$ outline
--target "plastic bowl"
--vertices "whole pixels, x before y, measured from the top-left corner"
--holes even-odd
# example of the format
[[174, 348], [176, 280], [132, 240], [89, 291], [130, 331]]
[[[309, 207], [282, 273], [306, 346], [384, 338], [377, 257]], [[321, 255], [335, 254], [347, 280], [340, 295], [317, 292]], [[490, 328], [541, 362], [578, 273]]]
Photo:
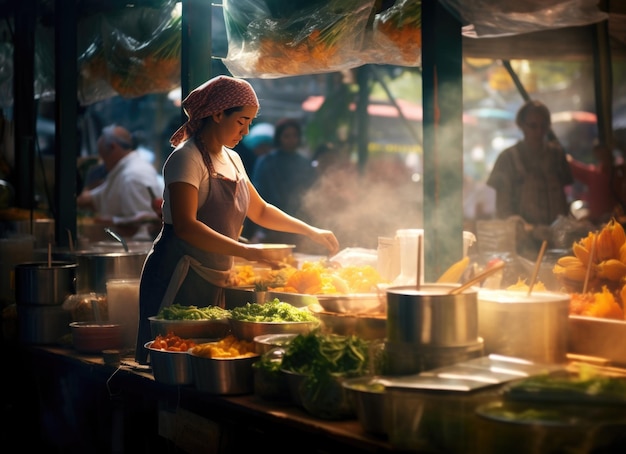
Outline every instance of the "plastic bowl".
[[119, 349], [123, 348], [123, 333], [121, 325], [110, 323], [84, 322], [73, 322], [69, 324], [71, 330], [74, 347], [78, 352], [93, 353], [99, 353], [104, 350]]
[[154, 316], [148, 318], [150, 322], [152, 338], [154, 338], [158, 335], [166, 336], [168, 333], [172, 332], [182, 338], [192, 338], [217, 339], [225, 337], [230, 332], [230, 326], [227, 318], [221, 319], [191, 320], [171, 320], [159, 319]]

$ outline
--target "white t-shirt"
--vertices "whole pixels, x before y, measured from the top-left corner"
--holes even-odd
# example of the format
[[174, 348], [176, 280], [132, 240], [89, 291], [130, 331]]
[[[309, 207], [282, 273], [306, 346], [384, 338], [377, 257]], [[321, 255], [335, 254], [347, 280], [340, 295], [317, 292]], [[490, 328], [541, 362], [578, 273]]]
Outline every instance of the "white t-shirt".
[[[172, 224], [171, 208], [168, 185], [175, 182], [184, 182], [190, 184], [198, 189], [198, 208], [204, 204], [208, 196], [209, 190], [209, 173], [201, 154], [193, 140], [187, 140], [174, 150], [169, 156], [164, 164], [163, 171], [165, 186], [163, 193], [164, 202], [162, 209], [164, 223]], [[223, 148], [226, 163], [220, 163], [216, 158], [212, 160], [215, 171], [231, 179], [236, 179], [236, 173], [232, 163], [228, 156], [235, 162], [240, 173], [248, 180], [240, 155], [224, 146]]]
[[112, 216], [114, 223], [122, 223], [132, 221], [139, 215], [143, 213], [155, 215], [151, 205], [152, 199], [147, 187], [150, 187], [157, 196], [163, 192], [163, 183], [153, 165], [146, 160], [136, 151], [132, 151], [120, 161], [108, 174], [104, 183], [93, 189], [91, 193], [96, 211], [100, 216]]

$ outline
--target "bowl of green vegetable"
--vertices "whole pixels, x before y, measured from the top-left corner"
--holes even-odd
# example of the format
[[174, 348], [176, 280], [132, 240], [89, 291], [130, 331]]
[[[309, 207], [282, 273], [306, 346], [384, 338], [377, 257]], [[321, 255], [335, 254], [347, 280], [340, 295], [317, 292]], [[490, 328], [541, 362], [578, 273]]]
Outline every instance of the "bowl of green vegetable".
[[170, 333], [173, 333], [183, 338], [219, 339], [225, 337], [230, 331], [230, 327], [228, 319], [230, 314], [228, 310], [215, 306], [210, 305], [205, 307], [175, 305], [171, 305], [162, 309], [156, 316], [149, 317], [151, 329], [151, 333], [153, 337], [160, 335], [164, 336]]
[[254, 341], [254, 337], [271, 334], [305, 334], [319, 327], [321, 322], [312, 312], [307, 309], [296, 308], [288, 303], [279, 300], [276, 298], [263, 304], [251, 303], [231, 309], [229, 321], [232, 334], [237, 338], [248, 341]]

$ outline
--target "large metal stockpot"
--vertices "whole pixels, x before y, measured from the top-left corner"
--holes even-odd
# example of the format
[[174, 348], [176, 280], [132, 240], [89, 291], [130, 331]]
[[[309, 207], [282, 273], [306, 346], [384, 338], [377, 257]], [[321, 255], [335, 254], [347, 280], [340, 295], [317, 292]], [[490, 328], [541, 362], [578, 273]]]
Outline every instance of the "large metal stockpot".
[[517, 357], [541, 363], [563, 363], [567, 360], [568, 337], [568, 323], [570, 298], [570, 294], [555, 292], [533, 292], [530, 296], [525, 292], [501, 290], [480, 289], [478, 294], [479, 332], [485, 343], [485, 353]]
[[459, 285], [452, 284], [423, 284], [418, 288], [414, 286], [387, 287], [387, 341], [392, 343], [413, 344], [420, 347], [454, 347], [475, 344], [478, 340], [478, 323], [477, 290], [472, 288], [466, 290], [458, 294], [448, 294]]
[[15, 265], [15, 296], [17, 304], [46, 305], [61, 305], [69, 295], [76, 293], [76, 275], [77, 267], [76, 263], [61, 261], [51, 261], [50, 263], [46, 262], [28, 262]]
[[106, 281], [112, 279], [135, 279], [140, 277], [143, 265], [148, 253], [147, 251], [124, 252], [94, 252], [77, 252], [75, 256], [78, 267], [77, 274], [77, 292], [91, 292], [106, 293]]

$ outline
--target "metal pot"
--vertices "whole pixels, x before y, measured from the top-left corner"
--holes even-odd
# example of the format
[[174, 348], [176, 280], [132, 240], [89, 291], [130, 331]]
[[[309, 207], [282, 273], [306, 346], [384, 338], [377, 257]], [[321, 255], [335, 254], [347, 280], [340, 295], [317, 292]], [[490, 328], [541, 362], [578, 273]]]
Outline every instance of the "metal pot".
[[566, 361], [568, 341], [568, 319], [570, 295], [556, 292], [534, 292], [529, 296], [524, 292], [514, 291], [481, 289], [478, 294], [479, 330], [480, 336], [484, 338], [486, 354], [497, 354], [521, 358], [537, 362], [550, 363], [562, 363]]
[[61, 261], [51, 261], [49, 265], [48, 262], [30, 262], [17, 264], [15, 267], [15, 292], [16, 302], [20, 304], [45, 305], [61, 305], [69, 295], [76, 293], [76, 271], [77, 267], [76, 263]]
[[77, 282], [77, 292], [89, 292], [106, 293], [106, 280], [113, 279], [136, 279], [140, 277], [143, 265], [148, 253], [147, 251], [138, 251], [134, 252], [80, 252], [76, 253], [76, 261], [78, 265]]
[[414, 286], [387, 287], [387, 340], [393, 343], [412, 344], [417, 347], [458, 347], [476, 344], [478, 340], [478, 325], [477, 290], [469, 289], [459, 294], [449, 295], [450, 291], [459, 285], [435, 284], [424, 284], [418, 289]]

